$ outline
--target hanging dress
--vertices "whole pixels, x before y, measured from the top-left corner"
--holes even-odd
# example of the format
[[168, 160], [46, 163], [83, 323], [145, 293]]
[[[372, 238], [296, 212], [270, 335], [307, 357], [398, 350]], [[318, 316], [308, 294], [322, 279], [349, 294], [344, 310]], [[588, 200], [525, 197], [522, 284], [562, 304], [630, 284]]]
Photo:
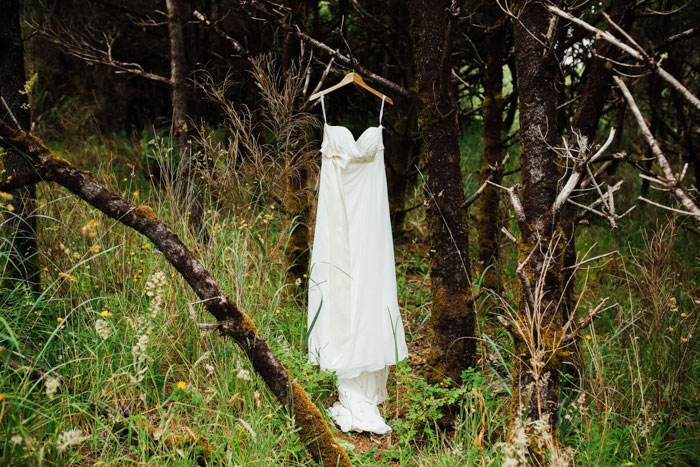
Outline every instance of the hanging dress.
[[310, 330], [308, 343], [309, 361], [320, 365], [321, 369], [335, 372], [338, 378], [339, 401], [328, 411], [343, 431], [369, 431], [381, 434], [391, 431], [376, 407], [385, 400], [388, 367], [407, 357], [408, 353], [398, 305], [393, 245], [388, 200], [381, 121], [384, 104], [383, 96], [378, 126], [367, 128], [357, 141], [347, 127], [327, 125], [323, 94], [321, 98], [324, 120], [321, 170], [316, 221], [309, 279], [308, 317], [307, 324]]

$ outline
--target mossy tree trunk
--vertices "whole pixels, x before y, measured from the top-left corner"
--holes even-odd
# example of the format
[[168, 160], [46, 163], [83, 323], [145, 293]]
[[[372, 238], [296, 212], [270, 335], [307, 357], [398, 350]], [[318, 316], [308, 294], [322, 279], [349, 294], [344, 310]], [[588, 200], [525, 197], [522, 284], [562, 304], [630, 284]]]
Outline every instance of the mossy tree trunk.
[[[561, 352], [557, 344], [557, 336], [561, 337], [564, 315], [560, 301], [563, 291], [562, 273], [564, 240], [553, 218], [552, 209], [557, 193], [558, 167], [554, 148], [560, 144], [557, 121], [556, 61], [548, 45], [550, 41], [547, 36], [549, 17], [544, 1], [527, 1], [519, 2], [514, 32], [520, 119], [520, 153], [523, 185], [522, 202], [524, 217], [520, 223], [521, 231], [519, 250], [519, 263], [524, 264], [523, 271], [532, 286], [530, 291], [523, 290], [517, 318], [520, 323], [516, 328], [533, 330], [527, 333], [514, 333], [514, 386], [512, 404], [513, 421], [529, 421], [546, 420], [554, 429], [559, 401], [559, 384], [562, 365]], [[534, 294], [535, 287], [540, 290], [535, 297], [533, 310], [526, 299], [528, 293]]]
[[[25, 82], [24, 56], [20, 25], [20, 5], [18, 0], [0, 0], [0, 95], [6, 104], [0, 103], [0, 117], [5, 120], [14, 122], [24, 130], [29, 130], [31, 122], [27, 96], [24, 92]], [[4, 238], [11, 239], [7, 259], [8, 263], [5, 279], [14, 282], [7, 285], [14, 287], [23, 282], [29, 284], [32, 289], [38, 292], [40, 280], [37, 264], [36, 215], [36, 198], [34, 184], [11, 191], [12, 199], [8, 204], [12, 207], [4, 213], [8, 220], [4, 228]], [[31, 165], [21, 154], [13, 150], [8, 150], [3, 160], [6, 179], [30, 171]]]
[[427, 224], [430, 247], [432, 307], [431, 320], [434, 335], [428, 361], [428, 380], [434, 384], [449, 376], [455, 383], [461, 381], [461, 372], [475, 363], [475, 319], [470, 300], [472, 295], [470, 275], [468, 230], [466, 213], [462, 206], [465, 200], [460, 165], [458, 114], [450, 78], [451, 70], [448, 30], [448, 15], [449, 3], [444, 1], [412, 0], [410, 5], [414, 60], [419, 87], [420, 105], [418, 120], [422, 146], [422, 155], [425, 166], [425, 181], [427, 209]]
[[[506, 38], [505, 15], [495, 2], [488, 2], [485, 12], [486, 40], [488, 46], [486, 53], [486, 64], [483, 80], [485, 96], [482, 104], [483, 112], [483, 149], [480, 170], [481, 184], [489, 179], [495, 183], [501, 183], [501, 171], [499, 166], [502, 156], [503, 111], [504, 107], [503, 86], [503, 69], [506, 50]], [[487, 184], [478, 200], [477, 225], [479, 252], [477, 269], [482, 278], [482, 287], [497, 291], [501, 289], [501, 280], [497, 268], [499, 229], [501, 224], [498, 188]]]
[[[246, 354], [257, 372], [280, 403], [290, 411], [296, 424], [300, 429], [299, 434], [307, 449], [317, 462], [330, 466], [351, 466], [350, 461], [342, 447], [336, 442], [316, 405], [310, 401], [305, 391], [291, 376], [285, 367], [277, 358], [250, 318], [231, 301], [205, 268], [186, 247], [175, 233], [156, 217], [150, 207], [133, 205], [101, 186], [88, 172], [79, 169], [51, 153], [39, 139], [30, 134], [13, 130], [0, 121], [0, 141], [3, 147], [16, 148], [26, 154], [33, 164], [35, 171], [42, 179], [60, 184], [77, 196], [112, 218], [134, 229], [150, 239], [163, 255], [184, 278], [218, 322], [215, 326], [222, 334], [233, 338]], [[0, 183], [0, 190], [18, 186], [19, 180]], [[37, 181], [37, 176], [28, 176], [28, 180]]]

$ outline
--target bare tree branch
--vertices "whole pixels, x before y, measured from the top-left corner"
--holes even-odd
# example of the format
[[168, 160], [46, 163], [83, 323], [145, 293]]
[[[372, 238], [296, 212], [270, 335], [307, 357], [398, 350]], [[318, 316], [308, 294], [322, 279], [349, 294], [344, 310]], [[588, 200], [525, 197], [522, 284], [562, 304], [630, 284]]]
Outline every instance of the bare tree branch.
[[[609, 32], [601, 30], [574, 16], [552, 5], [548, 6], [550, 11], [594, 33], [598, 36], [624, 51], [629, 55], [639, 61], [644, 63], [648, 68], [657, 74], [668, 83], [696, 108], [700, 111], [700, 100], [694, 95], [682, 84], [678, 80], [665, 70], [635, 42], [625, 33], [626, 37], [633, 42], [636, 47], [632, 47], [619, 40]], [[621, 30], [621, 28], [608, 18], [608, 20], [616, 29]]]
[[620, 88], [631, 110], [644, 137], [655, 155], [656, 159], [664, 174], [666, 186], [683, 206], [686, 208], [687, 212], [681, 211], [679, 212], [692, 216], [697, 225], [700, 226], [700, 209], [688, 195], [683, 188], [673, 172], [669, 162], [656, 141], [648, 127], [632, 95], [622, 79], [616, 75], [614, 78], [615, 82]]

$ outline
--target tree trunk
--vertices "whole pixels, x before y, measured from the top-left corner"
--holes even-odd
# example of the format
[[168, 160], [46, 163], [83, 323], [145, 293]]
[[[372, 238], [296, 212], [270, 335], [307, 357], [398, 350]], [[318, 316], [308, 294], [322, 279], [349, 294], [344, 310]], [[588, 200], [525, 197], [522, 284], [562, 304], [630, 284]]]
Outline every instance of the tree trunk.
[[80, 170], [51, 153], [42, 142], [30, 134], [14, 131], [0, 121], [0, 139], [5, 147], [16, 147], [28, 155], [35, 167], [46, 180], [53, 181], [63, 186], [80, 198], [114, 219], [134, 229], [149, 238], [188, 283], [218, 322], [217, 328], [221, 333], [234, 339], [247, 355], [255, 369], [281, 404], [291, 411], [296, 424], [300, 429], [299, 433], [307, 448], [316, 461], [329, 466], [351, 466], [350, 461], [343, 449], [335, 440], [316, 405], [311, 402], [303, 388], [295, 381], [274, 354], [256, 328], [251, 319], [230, 300], [204, 267], [170, 229], [156, 217], [150, 207], [134, 205], [122, 199], [96, 182], [88, 172]]
[[[485, 183], [487, 179], [500, 184], [502, 171], [498, 169], [502, 156], [503, 110], [504, 106], [503, 87], [503, 70], [506, 41], [506, 29], [504, 25], [505, 16], [496, 3], [488, 3], [485, 21], [487, 30], [485, 39], [488, 46], [486, 53], [486, 66], [484, 74], [484, 88], [485, 96], [482, 104], [483, 112], [483, 148], [480, 171], [481, 183]], [[478, 199], [477, 230], [479, 245], [479, 259], [477, 268], [482, 278], [482, 287], [497, 291], [501, 289], [501, 282], [496, 263], [498, 256], [498, 244], [500, 221], [499, 194], [496, 187], [487, 184]]]
[[179, 158], [179, 174], [184, 200], [184, 208], [189, 224], [196, 232], [200, 232], [202, 228], [203, 208], [203, 196], [201, 187], [197, 185], [198, 164], [189, 148], [188, 139], [188, 129], [186, 121], [187, 111], [187, 88], [186, 77], [187, 61], [185, 52], [182, 22], [182, 0], [166, 0], [169, 35], [170, 59], [170, 77], [173, 133]]
[[431, 320], [434, 334], [431, 351], [428, 357], [428, 380], [434, 384], [449, 376], [455, 384], [461, 381], [461, 372], [475, 363], [475, 320], [470, 300], [472, 294], [471, 289], [467, 217], [462, 205], [465, 199], [460, 168], [459, 132], [457, 122], [458, 112], [450, 80], [451, 64], [447, 31], [447, 18], [448, 3], [425, 0], [411, 0], [411, 17], [413, 41], [413, 51], [420, 93], [419, 130], [422, 140], [422, 154], [425, 165], [428, 233], [430, 245], [432, 309]]
[[[549, 18], [544, 1], [525, 1], [520, 4], [517, 13], [518, 19], [515, 23], [515, 46], [520, 119], [520, 151], [523, 187], [522, 202], [525, 218], [521, 225], [521, 235], [519, 249], [519, 263], [524, 264], [523, 271], [532, 286], [532, 291], [523, 290], [515, 328], [533, 330], [526, 333], [515, 333], [514, 359], [515, 363], [512, 414], [514, 421], [547, 421], [554, 429], [559, 401], [559, 384], [562, 358], [555, 339], [562, 334], [563, 314], [559, 301], [563, 293], [562, 272], [564, 241], [556, 230], [551, 208], [557, 195], [558, 168], [554, 148], [560, 144], [557, 121], [557, 93], [554, 85], [556, 76], [556, 62], [551, 52], [546, 47]], [[526, 295], [531, 292], [534, 296], [534, 310], [530, 309]]]
[[[22, 39], [20, 25], [20, 7], [19, 0], [0, 0], [0, 66], [0, 95], [9, 109], [9, 113], [4, 103], [0, 103], [0, 117], [7, 121], [11, 121], [20, 126], [22, 130], [30, 130], [30, 112], [26, 93], [22, 94], [25, 84], [25, 76]], [[2, 276], [13, 283], [7, 284], [13, 288], [23, 282], [29, 284], [35, 292], [39, 290], [40, 278], [36, 262], [37, 249], [36, 230], [36, 198], [34, 184], [11, 191], [12, 199], [9, 203], [11, 211], [4, 211], [8, 220], [4, 228], [4, 237], [12, 240], [7, 258], [7, 273]], [[4, 158], [5, 179], [30, 171], [31, 165], [24, 157], [15, 151], [9, 149]]]
[[[294, 285], [306, 283], [304, 277], [308, 272], [310, 256], [309, 243], [309, 227], [311, 207], [306, 189], [309, 181], [309, 171], [303, 158], [301, 135], [292, 135], [291, 142], [291, 147], [287, 148], [287, 174], [285, 182], [284, 208], [285, 212], [285, 230], [290, 233], [285, 248], [286, 283], [292, 285], [290, 296], [301, 301], [303, 287]], [[300, 57], [300, 40], [288, 31], [283, 31], [282, 60], [283, 80], [287, 78], [293, 67]], [[299, 0], [293, 0], [289, 6], [293, 13], [292, 24], [305, 24], [306, 7], [299, 8]], [[301, 94], [297, 100], [297, 109], [302, 107], [304, 98]]]

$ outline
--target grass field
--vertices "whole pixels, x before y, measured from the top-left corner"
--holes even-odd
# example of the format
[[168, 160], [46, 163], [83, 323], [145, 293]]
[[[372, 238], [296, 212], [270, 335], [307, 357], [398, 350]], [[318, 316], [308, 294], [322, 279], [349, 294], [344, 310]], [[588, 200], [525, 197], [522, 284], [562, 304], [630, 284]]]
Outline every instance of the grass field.
[[[57, 187], [45, 184], [39, 187], [39, 234], [43, 292], [36, 298], [23, 288], [1, 290], [0, 340], [4, 368], [0, 377], [0, 439], [3, 465], [313, 465], [298, 438], [291, 415], [282, 409], [235, 345], [212, 332], [201, 331], [195, 323], [213, 320], [190, 289], [146, 239], [106, 217]], [[699, 237], [679, 220], [647, 207], [622, 221], [618, 232], [595, 220], [578, 232], [579, 255], [591, 257], [616, 250], [620, 253], [582, 268], [576, 276], [581, 315], [607, 297], [613, 307], [581, 333], [578, 378], [571, 377], [562, 391], [558, 465], [698, 465], [700, 461], [700, 364], [699, 352], [700, 276]], [[402, 241], [396, 244], [399, 296], [411, 356], [393, 372], [389, 385], [390, 400], [382, 408], [395, 431], [386, 437], [336, 432], [355, 465], [517, 465], [528, 439], [504, 442], [509, 429], [511, 338], [495, 316], [517, 307], [518, 285], [514, 274], [516, 249], [504, 238], [500, 268], [504, 277], [504, 290], [497, 299], [500, 309], [478, 309], [480, 362], [461, 387], [430, 386], [422, 379], [423, 361], [430, 344], [429, 268], [421, 208], [410, 213]], [[205, 244], [187, 232], [186, 219], [178, 213], [175, 194], [144, 177], [144, 153], [155, 150], [139, 138], [93, 138], [81, 144], [54, 148], [127, 199], [150, 206], [199, 257], [228, 294], [249, 314], [277, 354], [322, 409], [334, 403], [334, 377], [306, 363], [304, 343], [306, 331], [305, 308], [285, 292], [283, 247], [289, 234], [275, 204], [263, 196], [241, 195], [242, 187], [224, 186], [211, 199], [204, 217], [209, 237]], [[452, 429], [443, 429], [435, 421], [447, 404], [459, 407]], [[472, 171], [479, 150], [464, 143], [467, 159], [465, 171]], [[633, 204], [636, 188], [629, 187], [621, 204]], [[254, 187], [261, 180], [244, 180]]]

